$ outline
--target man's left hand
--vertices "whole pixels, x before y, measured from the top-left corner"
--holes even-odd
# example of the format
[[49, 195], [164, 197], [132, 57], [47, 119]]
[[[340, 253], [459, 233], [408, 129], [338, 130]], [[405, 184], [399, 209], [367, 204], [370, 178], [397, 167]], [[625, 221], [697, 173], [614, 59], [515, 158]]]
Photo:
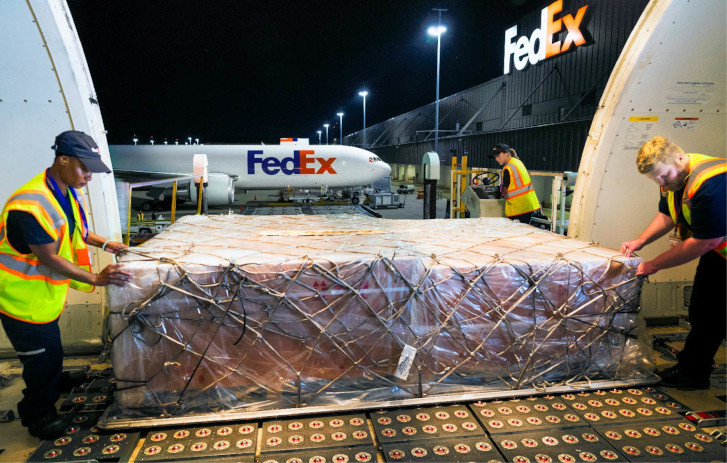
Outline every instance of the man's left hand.
[[129, 247], [120, 242], [110, 241], [106, 244], [105, 251], [109, 252], [119, 256], [124, 254], [126, 249]]
[[659, 270], [653, 263], [653, 261], [645, 261], [638, 264], [636, 276], [647, 276], [651, 275], [655, 273]]

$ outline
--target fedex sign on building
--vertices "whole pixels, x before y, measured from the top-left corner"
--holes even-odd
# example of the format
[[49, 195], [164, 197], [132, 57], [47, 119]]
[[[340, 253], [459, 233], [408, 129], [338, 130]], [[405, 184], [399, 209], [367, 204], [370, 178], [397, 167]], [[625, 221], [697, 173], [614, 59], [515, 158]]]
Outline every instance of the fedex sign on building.
[[[518, 27], [514, 26], [508, 29], [505, 34], [504, 74], [509, 74], [512, 61], [516, 70], [522, 70], [529, 64], [533, 65], [543, 60], [550, 58], [567, 51], [573, 47], [577, 47], [586, 43], [580, 27], [587, 9], [588, 5], [582, 7], [574, 14], [562, 14], [563, 0], [557, 0], [541, 10], [541, 18], [540, 27], [531, 32], [529, 36], [525, 34], [518, 36]], [[564, 28], [567, 32], [562, 42], [554, 39]]]

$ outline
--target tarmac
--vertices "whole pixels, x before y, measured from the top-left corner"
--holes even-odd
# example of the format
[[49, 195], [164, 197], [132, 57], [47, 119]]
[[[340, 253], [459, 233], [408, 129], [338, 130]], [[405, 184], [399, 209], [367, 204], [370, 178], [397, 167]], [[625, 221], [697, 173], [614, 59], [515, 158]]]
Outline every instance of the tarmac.
[[[315, 195], [311, 195], [309, 200], [281, 202], [277, 191], [269, 190], [249, 190], [245, 192], [238, 191], [232, 204], [224, 206], [210, 206], [206, 212], [210, 215], [221, 214], [266, 215], [327, 214], [340, 214], [359, 213], [392, 220], [416, 220], [423, 219], [424, 213], [424, 199], [417, 199], [417, 190], [412, 194], [398, 194], [399, 202], [402, 206], [382, 207], [373, 208], [368, 200], [363, 200], [360, 205], [353, 205], [348, 200], [336, 201], [321, 201]], [[436, 203], [436, 218], [445, 218], [448, 198], [440, 193]], [[197, 213], [196, 207], [187, 204], [182, 204], [177, 207], [176, 218]], [[132, 201], [133, 208], [138, 210], [143, 202], [147, 200], [143, 192], [139, 191]], [[171, 213], [168, 207], [155, 213], [155, 218], [169, 220]], [[145, 219], [151, 219], [151, 212], [145, 212]], [[396, 190], [397, 186], [392, 184], [392, 190]]]

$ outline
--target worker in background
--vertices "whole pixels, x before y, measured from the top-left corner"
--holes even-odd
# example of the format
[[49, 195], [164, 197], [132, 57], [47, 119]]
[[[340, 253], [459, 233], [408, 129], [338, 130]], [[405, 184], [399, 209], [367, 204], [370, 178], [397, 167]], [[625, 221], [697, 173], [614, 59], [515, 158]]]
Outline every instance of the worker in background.
[[502, 172], [501, 186], [502, 195], [505, 200], [505, 215], [510, 219], [529, 224], [533, 214], [540, 210], [540, 205], [527, 170], [515, 151], [505, 144], [495, 144], [489, 157], [503, 167]]
[[660, 270], [677, 266], [699, 258], [688, 312], [691, 328], [682, 351], [677, 355], [678, 363], [674, 366], [657, 372], [664, 386], [685, 389], [703, 389], [709, 387], [714, 356], [726, 333], [726, 296], [727, 260], [725, 235], [727, 228], [726, 218], [727, 160], [694, 153], [685, 153], [682, 148], [662, 137], [655, 137], [641, 147], [636, 158], [638, 171], [658, 183], [662, 192], [657, 215], [637, 239], [622, 243], [621, 252], [627, 257], [644, 246], [674, 230], [674, 235], [670, 237], [671, 248], [652, 260], [640, 263], [637, 269], [637, 276], [648, 276]]
[[90, 181], [93, 172], [111, 172], [102, 161], [98, 146], [90, 136], [78, 131], [66, 131], [57, 136], [54, 144], [55, 156], [52, 166], [33, 178], [11, 195], [4, 207], [0, 221], [0, 321], [23, 366], [22, 376], [26, 386], [18, 406], [18, 414], [31, 435], [44, 439], [52, 439], [59, 436], [69, 424], [57, 412], [55, 406], [60, 394], [85, 381], [85, 377], [63, 372], [63, 354], [58, 319], [64, 308], [68, 287], [91, 293], [95, 286], [126, 285], [131, 275], [118, 264], [109, 265], [97, 274], [92, 274], [88, 245], [96, 246], [107, 252], [118, 254], [127, 248], [122, 243], [104, 239], [89, 230], [84, 197], [80, 189]]

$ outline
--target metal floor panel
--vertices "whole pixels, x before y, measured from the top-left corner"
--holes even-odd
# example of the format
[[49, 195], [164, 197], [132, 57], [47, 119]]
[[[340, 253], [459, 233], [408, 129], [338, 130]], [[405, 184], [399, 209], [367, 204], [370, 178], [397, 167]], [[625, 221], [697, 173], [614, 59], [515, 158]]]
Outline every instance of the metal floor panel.
[[257, 421], [213, 423], [150, 429], [140, 446], [140, 434], [101, 430], [95, 425], [102, 411], [87, 411], [92, 406], [104, 407], [107, 400], [92, 401], [96, 395], [113, 395], [113, 381], [97, 379], [75, 391], [69, 398], [74, 407], [73, 422], [61, 439], [43, 442], [28, 461], [127, 461], [138, 447], [134, 461], [146, 462], [198, 460], [295, 463], [344, 463], [377, 459], [375, 441], [385, 461], [487, 461], [501, 459], [534, 463], [596, 461], [727, 461], [725, 450], [712, 436], [683, 420], [679, 414], [688, 408], [654, 387], [596, 390], [439, 406], [386, 409], [377, 411]]
[[508, 461], [516, 463], [551, 463], [555, 462], [568, 463], [606, 461], [625, 461], [624, 457], [607, 441], [601, 437], [590, 427], [580, 427], [572, 428], [564, 427], [562, 428], [554, 428], [544, 431], [501, 434], [493, 437], [493, 441]]
[[380, 443], [403, 441], [461, 436], [484, 436], [484, 431], [466, 405], [453, 405], [438, 407], [424, 407], [412, 409], [384, 410], [370, 414], [377, 438]]
[[697, 427], [683, 420], [670, 420], [657, 422], [623, 425], [604, 425], [594, 426], [595, 431], [616, 448], [631, 461], [661, 461], [696, 462], [727, 461], [727, 450], [712, 437]]
[[104, 410], [113, 402], [113, 394], [104, 392], [74, 392], [68, 396], [64, 402], [60, 406], [60, 411], [69, 411], [75, 409], [82, 409], [87, 411], [100, 410]]
[[655, 399], [652, 394], [639, 388], [631, 388], [627, 389], [615, 389], [607, 391], [582, 392], [575, 394], [564, 394], [559, 397], [588, 423], [593, 425], [600, 424], [618, 424], [645, 421], [671, 419], [679, 417], [676, 410], [681, 407], [675, 403], [675, 407], [671, 407]]
[[89, 394], [107, 394], [111, 395], [115, 389], [116, 382], [114, 378], [98, 378], [93, 380], [88, 386], [85, 391]]
[[299, 418], [284, 420], [267, 420], [262, 422], [261, 453], [272, 452], [297, 451], [301, 449], [314, 449], [334, 447], [348, 447], [373, 443], [365, 414], [332, 415], [312, 418]]
[[157, 429], [149, 432], [135, 461], [174, 461], [182, 459], [197, 459], [201, 458], [216, 459], [223, 457], [247, 455], [251, 457], [255, 454], [258, 432], [257, 422], [247, 423], [228, 423], [223, 425], [199, 427]]
[[500, 461], [504, 458], [493, 444], [489, 438], [484, 436], [471, 436], [455, 438], [444, 438], [424, 440], [416, 440], [401, 442], [388, 442], [382, 445], [383, 455], [387, 462], [465, 462], [476, 461], [481, 462]]
[[377, 462], [376, 450], [371, 443], [363, 446], [331, 448], [322, 448], [314, 450], [308, 449], [299, 449], [289, 452], [280, 453], [276, 452], [270, 453], [263, 453], [257, 459], [257, 463], [362, 463]]
[[133, 433], [103, 432], [94, 426], [65, 435], [53, 441], [44, 441], [29, 458], [27, 462], [43, 462], [56, 461], [61, 462], [94, 460], [99, 461], [128, 461], [140, 438], [140, 432]]
[[649, 393], [659, 404], [665, 406], [678, 413], [683, 413], [690, 410], [687, 406], [682, 403], [662, 390], [658, 388], [647, 386], [647, 387], [640, 388], [645, 392]]
[[570, 426], [588, 426], [587, 422], [570, 408], [561, 400], [555, 396], [547, 395], [548, 396], [531, 397], [524, 399], [514, 399], [506, 401], [478, 402], [469, 404], [470, 408], [490, 434], [495, 434], [517, 432], [532, 432], [553, 427]]

